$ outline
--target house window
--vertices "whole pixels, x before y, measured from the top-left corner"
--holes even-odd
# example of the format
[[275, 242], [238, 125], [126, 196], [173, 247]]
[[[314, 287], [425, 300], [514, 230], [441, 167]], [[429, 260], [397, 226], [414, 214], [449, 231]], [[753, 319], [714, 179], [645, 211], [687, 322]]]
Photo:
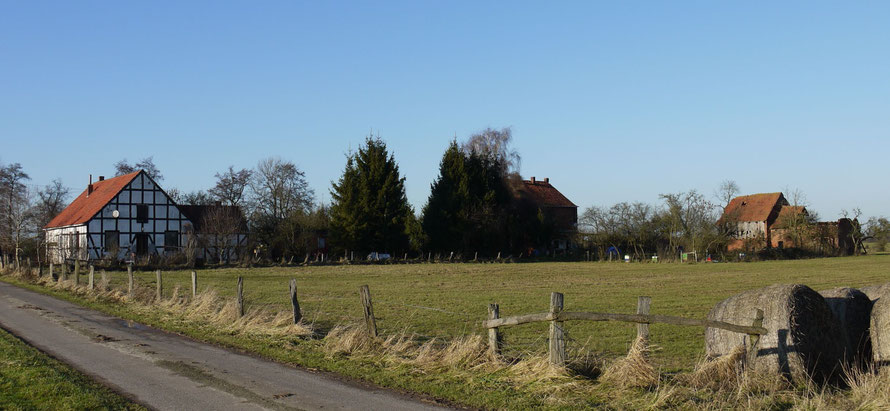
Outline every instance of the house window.
[[179, 232], [175, 231], [165, 231], [165, 235], [164, 240], [165, 249], [169, 251], [173, 251], [179, 248]]
[[147, 223], [148, 221], [148, 207], [147, 205], [139, 204], [141, 205], [137, 205], [137, 222], [140, 223]]
[[119, 242], [119, 231], [108, 230], [110, 231], [105, 231], [105, 251], [108, 253], [116, 253], [119, 249], [120, 245]]

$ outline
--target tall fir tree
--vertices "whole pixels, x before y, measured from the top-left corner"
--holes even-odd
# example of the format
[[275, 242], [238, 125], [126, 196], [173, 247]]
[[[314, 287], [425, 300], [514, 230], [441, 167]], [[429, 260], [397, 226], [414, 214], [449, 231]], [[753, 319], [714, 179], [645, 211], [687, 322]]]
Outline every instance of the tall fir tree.
[[424, 232], [428, 239], [428, 247], [433, 250], [444, 251], [460, 246], [463, 240], [466, 216], [466, 206], [468, 199], [468, 177], [465, 167], [466, 159], [455, 141], [453, 141], [445, 152], [440, 163], [439, 177], [431, 186], [431, 193], [427, 203], [424, 208], [421, 224]]
[[491, 253], [504, 250], [509, 246], [506, 235], [506, 212], [510, 202], [510, 192], [505, 179], [503, 163], [495, 157], [474, 151], [467, 152], [459, 148], [456, 142], [452, 142], [444, 154], [440, 166], [439, 178], [431, 185], [431, 194], [423, 211], [422, 225], [428, 240], [428, 247], [433, 250], [442, 252], [449, 251], [469, 252], [478, 251]]
[[369, 136], [362, 147], [355, 153], [348, 156], [346, 166], [340, 180], [332, 185], [331, 193], [333, 201], [330, 209], [331, 219], [331, 243], [340, 250], [373, 251], [393, 253], [408, 251], [409, 241], [406, 225], [409, 221], [411, 210], [405, 193], [404, 178], [400, 176], [399, 169], [393, 155], [388, 152], [385, 143], [378, 137], [374, 138]]

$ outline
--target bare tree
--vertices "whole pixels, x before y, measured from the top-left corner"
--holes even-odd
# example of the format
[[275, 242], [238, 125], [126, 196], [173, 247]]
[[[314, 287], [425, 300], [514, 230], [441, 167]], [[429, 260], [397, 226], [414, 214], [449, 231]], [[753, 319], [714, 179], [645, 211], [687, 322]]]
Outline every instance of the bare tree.
[[878, 251], [887, 251], [887, 245], [890, 240], [890, 220], [886, 217], [881, 216], [881, 217], [870, 217], [865, 225], [865, 239], [874, 239]]
[[511, 147], [512, 137], [512, 131], [510, 127], [506, 127], [499, 130], [490, 128], [481, 131], [470, 136], [468, 140], [461, 145], [461, 150], [467, 153], [474, 152], [497, 159], [504, 167], [504, 174], [518, 173], [520, 168], [521, 158], [518, 152]]
[[235, 250], [238, 245], [238, 235], [242, 233], [243, 220], [237, 207], [229, 206], [209, 206], [203, 218], [201, 235], [206, 247], [214, 250], [219, 263], [228, 262], [234, 254]]
[[18, 162], [0, 168], [0, 200], [2, 204], [0, 211], [0, 245], [3, 249], [10, 248], [14, 250], [15, 261], [18, 263], [22, 249], [22, 242], [31, 231], [30, 226], [33, 222], [33, 214], [31, 208], [33, 194], [23, 182], [31, 179]]
[[41, 259], [40, 249], [46, 245], [46, 239], [43, 227], [47, 224], [64, 209], [70, 196], [70, 189], [62, 184], [61, 179], [54, 179], [52, 182], [37, 192], [37, 201], [32, 210], [32, 214], [34, 219], [34, 228], [36, 236], [38, 240], [37, 249], [37, 261], [39, 266]]
[[784, 192], [788, 194], [786, 198], [790, 205], [789, 211], [782, 213], [774, 225], [774, 227], [785, 229], [796, 248], [807, 249], [816, 237], [816, 223], [818, 220], [818, 214], [814, 211], [806, 209], [809, 204], [806, 195], [801, 189], [786, 187]]
[[684, 245], [689, 251], [699, 251], [698, 247], [705, 247], [706, 252], [714, 244], [720, 241], [722, 237], [715, 223], [717, 219], [719, 206], [712, 203], [694, 189], [688, 192], [673, 194], [661, 194], [660, 198], [666, 203], [665, 219], [668, 223], [669, 243], [673, 251], [678, 245]]
[[184, 192], [174, 188], [167, 191], [167, 193], [176, 204], [183, 205], [208, 205], [213, 204], [213, 198], [206, 192], [202, 190], [198, 190], [189, 192]]
[[807, 197], [803, 190], [799, 188], [793, 188], [786, 186], [784, 190], [785, 196], [787, 201], [793, 206], [807, 207], [809, 204]]
[[64, 186], [59, 178], [54, 180], [36, 193], [38, 201], [35, 205], [35, 212], [36, 224], [41, 227], [45, 225], [62, 211], [67, 204], [70, 194], [70, 189]]
[[253, 172], [247, 169], [235, 170], [233, 166], [229, 166], [227, 171], [221, 174], [216, 172], [215, 176], [217, 180], [216, 185], [208, 190], [208, 193], [224, 205], [241, 206], [245, 193], [246, 189], [250, 183]]
[[158, 182], [163, 181], [163, 176], [162, 174], [153, 161], [153, 156], [149, 156], [134, 164], [128, 163], [126, 158], [114, 164], [116, 172], [115, 175], [118, 176], [128, 174], [139, 170], [143, 170], [154, 180]]
[[278, 219], [283, 219], [292, 213], [298, 211], [307, 212], [313, 203], [314, 192], [308, 186], [305, 175], [294, 163], [277, 158], [273, 157], [259, 161], [250, 183], [256, 208], [255, 212]]
[[724, 207], [728, 206], [731, 200], [737, 196], [741, 190], [734, 180], [728, 180], [723, 181], [715, 192], [715, 196], [721, 201]]
[[115, 176], [119, 176], [132, 173], [136, 171], [135, 166], [128, 163], [126, 158], [119, 161], [114, 164], [115, 170]]
[[858, 218], [862, 216], [862, 212], [860, 208], [857, 207], [850, 210], [843, 209], [840, 214], [842, 218], [846, 218], [850, 220], [852, 224], [852, 232], [849, 234], [853, 242], [853, 253], [857, 255], [866, 250], [864, 244], [864, 242], [867, 237], [865, 231], [864, 233]]

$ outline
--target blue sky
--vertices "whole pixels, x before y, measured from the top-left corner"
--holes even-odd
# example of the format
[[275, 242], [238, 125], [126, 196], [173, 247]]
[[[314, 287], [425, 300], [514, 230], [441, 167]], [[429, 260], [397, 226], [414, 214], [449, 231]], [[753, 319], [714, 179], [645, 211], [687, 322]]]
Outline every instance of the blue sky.
[[249, 168], [262, 158], [274, 155], [298, 163], [320, 200], [330, 201], [329, 184], [341, 175], [347, 150], [358, 147], [371, 130], [386, 140], [406, 176], [408, 199], [418, 208], [425, 202], [444, 149], [455, 134], [459, 140], [484, 127], [512, 127], [524, 176], [546, 177], [582, 208], [624, 201], [658, 202], [658, 194], [696, 189], [710, 196], [722, 180], [734, 179], [745, 193], [800, 189], [823, 219], [835, 219], [842, 208], [861, 207], [866, 216], [890, 214], [890, 192], [887, 188], [890, 129], [890, 2], [433, 2], [234, 2], [27, 2], [3, 0], [0, 9], [0, 162], [21, 162], [38, 185], [60, 176], [66, 185], [82, 190], [90, 173], [110, 175], [115, 161], [153, 156], [166, 177], [162, 185], [188, 191], [212, 186], [214, 174], [230, 165]]

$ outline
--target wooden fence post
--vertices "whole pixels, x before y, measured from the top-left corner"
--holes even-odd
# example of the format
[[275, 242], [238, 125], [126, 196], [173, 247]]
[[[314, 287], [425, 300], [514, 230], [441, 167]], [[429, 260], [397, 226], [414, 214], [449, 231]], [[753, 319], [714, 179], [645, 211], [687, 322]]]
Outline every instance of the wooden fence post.
[[94, 267], [91, 263], [89, 266], [88, 279], [88, 287], [90, 291], [94, 290], [95, 283], [94, 280]]
[[157, 299], [158, 301], [162, 300], [162, 274], [160, 269], [156, 270], [156, 279]]
[[134, 279], [133, 268], [132, 264], [129, 264], [127, 268], [128, 274], [128, 297], [131, 298], [133, 297], [134, 287]]
[[[494, 358], [498, 357], [500, 353], [500, 339], [498, 327], [488, 328], [488, 335], [489, 351], [490, 355]], [[499, 305], [495, 303], [496, 304], [488, 304], [488, 316], [489, 320], [499, 319]]]
[[197, 276], [196, 271], [191, 271], [191, 285], [193, 301], [196, 297], [197, 283]]
[[[559, 367], [564, 367], [566, 360], [566, 355], [565, 338], [563, 326], [563, 322], [555, 320], [550, 320], [549, 345], [549, 356], [550, 364]], [[564, 304], [564, 294], [552, 291], [551, 295], [550, 308], [549, 312], [554, 318], [563, 310]]]
[[377, 337], [378, 333], [375, 319], [373, 311], [371, 296], [368, 285], [364, 285], [360, 287], [361, 302], [363, 307], [363, 312], [366, 325], [368, 332], [371, 337]]
[[[637, 314], [647, 315], [650, 313], [651, 297], [645, 296], [638, 297]], [[649, 331], [649, 324], [639, 323], [637, 326], [637, 334], [638, 338], [643, 338], [647, 340], [649, 339], [650, 332]]]
[[237, 304], [238, 316], [242, 318], [244, 314], [243, 293], [243, 277], [239, 276], [237, 284]]
[[49, 264], [49, 268], [48, 269], [49, 271], [48, 274], [51, 281], [54, 275], [53, 270], [54, 272], [54, 265], [51, 261]]
[[[758, 334], [748, 334], [748, 340], [746, 358], [746, 367], [753, 367], [757, 356], [757, 352], [759, 348], [759, 341], [761, 336]], [[751, 325], [754, 327], [762, 327], [763, 323], [764, 315], [763, 309], [756, 309], [755, 318]]]
[[291, 278], [289, 288], [290, 299], [292, 304], [294, 324], [298, 324], [302, 319], [302, 315], [300, 307], [297, 296], [296, 278]]
[[101, 282], [103, 286], [103, 291], [108, 285], [108, 281], [106, 271], [107, 270], [103, 269], [100, 272]]
[[75, 285], [79, 285], [80, 262], [79, 260], [75, 260], [74, 265], [74, 279]]

